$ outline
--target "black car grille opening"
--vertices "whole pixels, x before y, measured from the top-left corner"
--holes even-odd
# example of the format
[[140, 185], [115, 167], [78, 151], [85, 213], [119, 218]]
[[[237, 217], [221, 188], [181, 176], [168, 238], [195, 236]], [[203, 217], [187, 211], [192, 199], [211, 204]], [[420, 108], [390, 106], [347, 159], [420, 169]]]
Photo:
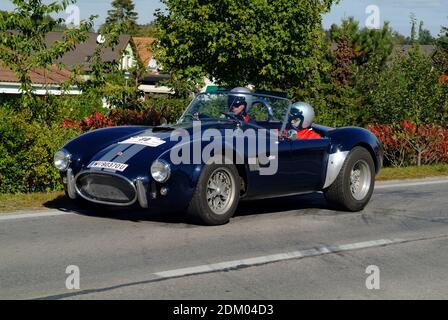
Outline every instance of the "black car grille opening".
[[83, 196], [89, 199], [114, 204], [131, 204], [136, 199], [136, 192], [134, 187], [126, 180], [117, 176], [105, 174], [93, 173], [86, 173], [79, 176], [76, 181], [76, 184], [79, 191]]

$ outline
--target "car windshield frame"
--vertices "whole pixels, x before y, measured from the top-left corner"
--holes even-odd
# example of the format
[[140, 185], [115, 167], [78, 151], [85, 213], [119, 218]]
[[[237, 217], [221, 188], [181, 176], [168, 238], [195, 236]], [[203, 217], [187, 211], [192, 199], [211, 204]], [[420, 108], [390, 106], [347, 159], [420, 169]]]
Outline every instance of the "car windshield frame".
[[[210, 92], [212, 93], [203, 92], [195, 95], [194, 99], [190, 102], [185, 110], [180, 117], [177, 122], [178, 124], [188, 122], [186, 118], [190, 118], [192, 122], [193, 121], [210, 121], [217, 120], [219, 121], [224, 120], [233, 121], [232, 119], [226, 118], [211, 117], [207, 118], [195, 119], [189, 111], [194, 104], [203, 96], [210, 96], [217, 95], [215, 96], [225, 95], [229, 95], [234, 94], [240, 96], [242, 95], [247, 96], [252, 96], [256, 102], [259, 98], [274, 99], [282, 101], [287, 102], [288, 105], [285, 113], [282, 120], [281, 133], [285, 130], [288, 121], [292, 103], [290, 99], [273, 95], [254, 93], [235, 93], [228, 91], [221, 91], [219, 92]], [[276, 120], [280, 122], [280, 119]], [[260, 127], [264, 126], [259, 125]]]

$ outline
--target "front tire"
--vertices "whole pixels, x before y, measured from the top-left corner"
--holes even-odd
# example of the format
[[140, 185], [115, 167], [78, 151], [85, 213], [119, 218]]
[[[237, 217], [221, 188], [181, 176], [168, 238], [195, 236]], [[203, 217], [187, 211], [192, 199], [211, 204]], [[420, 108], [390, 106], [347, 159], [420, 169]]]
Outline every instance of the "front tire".
[[374, 190], [375, 180], [375, 166], [371, 155], [364, 147], [356, 147], [349, 154], [335, 182], [327, 189], [323, 192], [327, 201], [346, 211], [357, 212], [363, 210], [370, 200]]
[[194, 222], [212, 226], [213, 225], [221, 225], [227, 223], [234, 214], [239, 203], [240, 189], [240, 178], [237, 170], [234, 165], [223, 165], [213, 164], [211, 165], [206, 165], [203, 170], [199, 179], [195, 192], [187, 210], [188, 215]]

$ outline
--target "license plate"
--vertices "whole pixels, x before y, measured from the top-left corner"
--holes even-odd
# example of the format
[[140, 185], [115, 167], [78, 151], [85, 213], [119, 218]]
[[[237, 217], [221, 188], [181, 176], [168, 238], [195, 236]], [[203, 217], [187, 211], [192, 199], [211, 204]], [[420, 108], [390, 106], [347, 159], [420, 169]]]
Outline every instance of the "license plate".
[[94, 161], [89, 164], [88, 168], [97, 168], [108, 169], [122, 172], [129, 166], [126, 164], [113, 162], [103, 161]]

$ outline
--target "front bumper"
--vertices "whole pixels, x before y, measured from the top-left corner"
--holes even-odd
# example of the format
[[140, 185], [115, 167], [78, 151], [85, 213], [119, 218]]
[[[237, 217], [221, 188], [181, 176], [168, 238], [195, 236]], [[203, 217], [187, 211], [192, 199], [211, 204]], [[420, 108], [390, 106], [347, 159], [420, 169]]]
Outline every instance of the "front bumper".
[[[75, 176], [72, 169], [70, 167], [67, 171], [67, 175], [65, 180], [66, 184], [67, 195], [72, 199], [75, 199], [79, 197], [83, 198], [91, 202], [108, 205], [125, 207], [130, 206], [138, 202], [141, 208], [149, 208], [148, 193], [148, 189], [144, 180], [145, 179], [137, 179], [133, 182], [121, 176], [112, 173], [83, 171], [79, 173]], [[121, 187], [117, 186], [113, 187], [113, 182], [111, 186], [106, 186], [101, 189], [101, 185], [96, 185], [91, 180], [84, 183], [79, 182], [79, 177], [84, 178], [89, 176], [89, 174], [93, 175], [102, 176], [103, 179], [110, 179], [112, 183], [115, 179], [115, 182], [119, 181], [122, 185]], [[109, 196], [105, 196], [108, 192], [104, 190], [106, 187], [110, 187], [110, 191], [119, 191], [125, 189], [127, 190], [123, 193], [133, 194], [125, 200], [118, 197], [114, 199], [113, 193], [109, 192]]]

